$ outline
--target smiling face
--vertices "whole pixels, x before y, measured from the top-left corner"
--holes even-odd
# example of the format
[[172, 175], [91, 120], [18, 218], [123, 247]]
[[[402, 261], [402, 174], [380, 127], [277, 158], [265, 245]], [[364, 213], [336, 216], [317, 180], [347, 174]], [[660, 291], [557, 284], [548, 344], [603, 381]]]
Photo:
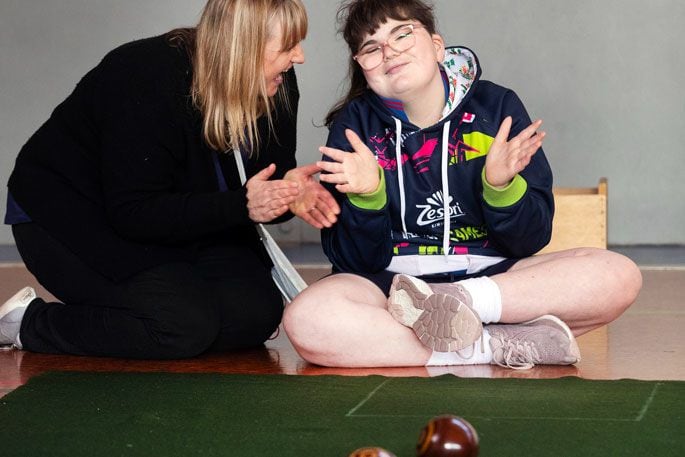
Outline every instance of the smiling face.
[[[422, 27], [416, 27], [413, 32], [415, 36], [415, 42], [414, 46], [400, 53], [393, 50], [389, 45], [382, 46], [383, 60], [379, 66], [369, 70], [363, 70], [365, 78], [370, 89], [380, 96], [405, 101], [416, 99], [430, 87], [434, 84], [442, 84], [439, 68], [436, 62], [441, 62], [444, 56], [444, 42], [440, 36], [436, 34], [431, 35]], [[389, 19], [385, 23], [381, 24], [373, 34], [364, 36], [360, 50], [372, 46], [384, 45], [395, 32], [408, 24], [415, 23], [410, 20], [404, 21]]]
[[270, 34], [265, 46], [264, 57], [264, 74], [267, 91], [268, 96], [273, 96], [277, 93], [279, 86], [283, 83], [284, 73], [291, 69], [294, 64], [299, 64], [304, 63], [305, 59], [303, 50], [300, 41], [289, 49], [284, 49], [283, 30], [279, 21], [274, 21]]

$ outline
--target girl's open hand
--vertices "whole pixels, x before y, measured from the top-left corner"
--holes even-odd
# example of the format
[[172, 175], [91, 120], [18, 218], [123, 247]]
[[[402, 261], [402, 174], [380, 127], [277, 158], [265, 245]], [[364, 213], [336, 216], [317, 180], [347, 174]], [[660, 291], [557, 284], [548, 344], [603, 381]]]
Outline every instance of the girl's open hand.
[[334, 161], [319, 161], [316, 165], [329, 174], [321, 174], [320, 180], [328, 183], [335, 184], [336, 189], [343, 193], [365, 194], [374, 192], [379, 187], [380, 179], [377, 160], [371, 151], [361, 140], [357, 134], [350, 129], [346, 129], [345, 134], [355, 152], [346, 152], [333, 148], [321, 146], [318, 150]]
[[485, 179], [492, 187], [505, 187], [512, 181], [514, 177], [526, 167], [537, 150], [541, 147], [546, 132], [536, 132], [543, 120], [537, 120], [523, 130], [515, 137], [507, 141], [513, 120], [509, 115], [503, 121], [486, 157], [485, 166]]

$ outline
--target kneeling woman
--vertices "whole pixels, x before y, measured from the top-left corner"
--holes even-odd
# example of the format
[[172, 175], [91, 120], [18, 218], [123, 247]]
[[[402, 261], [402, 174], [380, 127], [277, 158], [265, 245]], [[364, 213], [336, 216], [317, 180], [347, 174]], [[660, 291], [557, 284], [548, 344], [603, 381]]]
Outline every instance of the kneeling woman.
[[[295, 214], [319, 228], [334, 223], [338, 206], [332, 196], [310, 176], [319, 170], [315, 165], [295, 168], [296, 115], [299, 96], [293, 66], [305, 61], [300, 43], [307, 31], [307, 16], [300, 0], [208, 0], [198, 26], [126, 44], [109, 53], [79, 84], [21, 150], [9, 183], [11, 198], [8, 215], [22, 259], [41, 284], [62, 302], [46, 303], [27, 287], [0, 307], [0, 343], [38, 352], [161, 359], [190, 357], [211, 349], [221, 350], [259, 345], [269, 337], [281, 321], [283, 302], [269, 275], [271, 266], [253, 224], [280, 221]], [[248, 181], [243, 187], [235, 158], [244, 163]]]

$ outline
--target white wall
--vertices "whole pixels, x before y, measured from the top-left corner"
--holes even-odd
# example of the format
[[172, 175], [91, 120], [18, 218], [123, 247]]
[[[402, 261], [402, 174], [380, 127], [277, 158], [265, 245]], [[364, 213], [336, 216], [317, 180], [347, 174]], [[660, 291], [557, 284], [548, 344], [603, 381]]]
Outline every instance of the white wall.
[[[439, 27], [448, 44], [463, 44], [477, 52], [484, 70], [483, 77], [516, 90], [524, 101], [532, 117], [544, 118], [547, 136], [545, 149], [555, 173], [555, 184], [563, 186], [593, 186], [602, 175], [609, 178], [609, 242], [613, 244], [685, 244], [685, 193], [679, 179], [685, 171], [685, 83], [680, 81], [685, 72], [685, 33], [680, 25], [685, 21], [685, 1], [655, 0], [647, 3], [634, 0], [573, 1], [553, 0], [484, 0], [469, 3], [456, 0], [435, 0]], [[126, 41], [161, 33], [173, 27], [194, 24], [205, 0], [0, 0], [0, 208], [4, 209], [6, 183], [18, 150], [86, 71], [96, 64], [107, 51]], [[317, 147], [325, 141], [326, 129], [318, 127], [331, 104], [338, 98], [346, 71], [346, 48], [337, 36], [334, 21], [338, 0], [304, 0], [310, 15], [310, 35], [304, 44], [307, 62], [297, 70], [302, 94], [299, 118], [299, 162], [304, 163], [318, 159]], [[281, 239], [317, 241], [318, 233], [296, 222], [285, 224], [277, 234]], [[9, 227], [1, 226], [0, 244], [13, 243]]]

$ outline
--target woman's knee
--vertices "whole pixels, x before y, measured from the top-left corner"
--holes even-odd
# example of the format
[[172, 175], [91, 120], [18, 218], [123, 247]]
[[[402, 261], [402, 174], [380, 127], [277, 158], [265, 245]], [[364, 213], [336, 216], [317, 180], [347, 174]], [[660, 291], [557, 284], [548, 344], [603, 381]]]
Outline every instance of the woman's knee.
[[256, 307], [242, 317], [239, 322], [229, 323], [232, 328], [239, 327], [237, 332], [230, 332], [237, 339], [233, 347], [249, 347], [263, 344], [276, 330], [281, 322], [283, 314], [283, 302], [279, 297], [279, 300], [263, 304], [262, 306]]
[[148, 324], [148, 330], [159, 358], [187, 358], [196, 356], [206, 351], [215, 340], [219, 332], [219, 322], [218, 313], [209, 306], [200, 306], [196, 303], [187, 302], [185, 308], [163, 313], [156, 319]]
[[277, 288], [270, 281], [262, 285], [255, 285], [237, 293], [233, 290], [228, 293], [220, 294], [219, 315], [220, 328], [218, 336], [211, 348], [212, 351], [222, 351], [259, 346], [269, 339], [277, 329], [281, 321], [283, 310], [283, 299]]
[[127, 307], [143, 322], [149, 335], [152, 351], [157, 352], [159, 358], [185, 358], [197, 355], [205, 351], [211, 344], [218, 334], [220, 319], [214, 299], [205, 281], [197, 275], [190, 265], [182, 263], [160, 265], [145, 271], [131, 278], [125, 285], [125, 294], [123, 298], [127, 303]]

